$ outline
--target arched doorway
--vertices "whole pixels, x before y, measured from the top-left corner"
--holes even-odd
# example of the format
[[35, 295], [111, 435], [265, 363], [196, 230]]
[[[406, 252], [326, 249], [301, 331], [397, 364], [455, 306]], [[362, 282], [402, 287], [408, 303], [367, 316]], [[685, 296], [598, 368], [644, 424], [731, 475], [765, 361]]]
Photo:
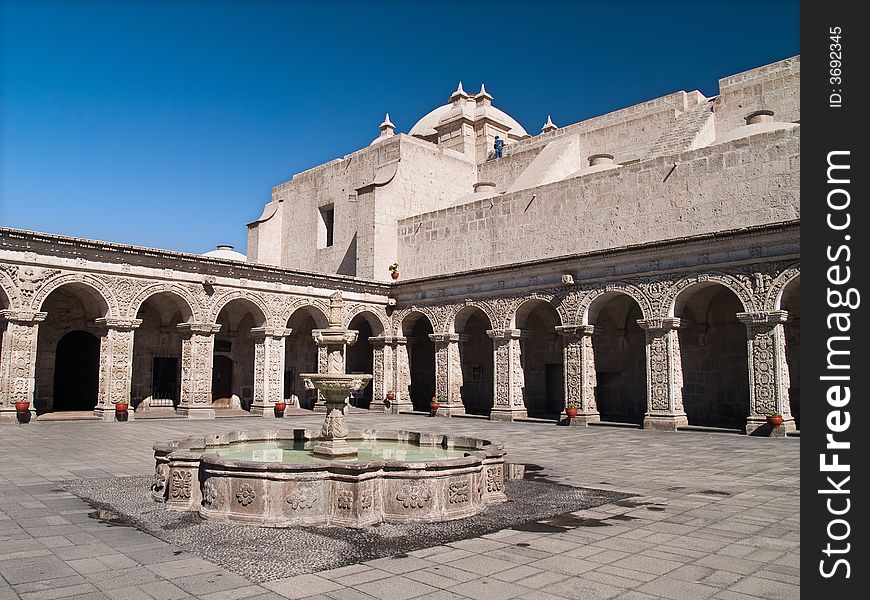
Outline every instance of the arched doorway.
[[428, 411], [432, 399], [435, 394], [435, 346], [429, 335], [433, 333], [433, 328], [428, 318], [421, 313], [413, 312], [402, 320], [402, 328], [403, 336], [407, 338], [407, 347], [410, 376], [408, 393], [415, 411]]
[[53, 391], [53, 411], [91, 411], [95, 408], [98, 399], [100, 340], [96, 335], [86, 331], [77, 330], [65, 334], [59, 341], [56, 346]]
[[137, 312], [137, 318], [142, 321], [134, 333], [132, 395], [134, 405], [138, 411], [154, 408], [175, 408], [180, 401], [182, 336], [176, 325], [189, 321], [191, 317], [191, 311], [186, 301], [175, 293], [169, 292], [160, 292], [149, 297], [143, 301]]
[[40, 310], [47, 313], [45, 321], [40, 324], [37, 337], [37, 354], [35, 376], [34, 407], [39, 414], [62, 410], [93, 410], [98, 400], [99, 384], [100, 329], [96, 325], [96, 319], [108, 316], [108, 304], [98, 290], [84, 283], [75, 282], [62, 285], [50, 293], [42, 303]]
[[688, 323], [678, 331], [683, 381], [682, 393], [684, 409], [690, 425], [694, 425], [744, 430], [749, 412], [749, 389], [746, 326], [737, 320], [736, 314], [744, 311], [744, 307], [733, 291], [718, 283], [702, 283], [686, 288], [675, 302], [674, 316], [684, 319]]
[[789, 282], [783, 291], [780, 305], [782, 310], [788, 311], [788, 320], [785, 325], [785, 349], [789, 378], [789, 387], [788, 391], [791, 413], [795, 420], [796, 427], [800, 430], [800, 325], [801, 321], [800, 310], [800, 278], [798, 277]]
[[[265, 326], [265, 316], [263, 310], [251, 301], [243, 298], [236, 298], [227, 303], [219, 312], [216, 322], [222, 326], [220, 332], [215, 335], [213, 367], [213, 383], [212, 393], [214, 408], [240, 408], [248, 411], [253, 401], [254, 375], [254, 350], [255, 342], [250, 333], [251, 328]], [[215, 388], [215, 373], [223, 373], [219, 386]]]
[[317, 391], [306, 389], [300, 374], [305, 373], [319, 373], [319, 357], [318, 348], [312, 336], [312, 330], [326, 328], [329, 320], [319, 309], [313, 306], [303, 306], [293, 312], [287, 321], [287, 327], [291, 329], [291, 334], [285, 340], [285, 366], [284, 389], [285, 398], [297, 400], [301, 408], [313, 409], [317, 400]]
[[646, 369], [646, 338], [644, 332], [636, 322], [644, 317], [636, 300], [626, 294], [618, 292], [608, 292], [595, 299], [588, 309], [587, 322], [595, 326], [592, 340], [596, 377], [596, 404], [602, 421], [628, 423], [642, 425], [647, 408]]
[[543, 418], [558, 418], [564, 406], [563, 346], [561, 337], [556, 329], [562, 322], [554, 306], [544, 300], [531, 300], [524, 303], [518, 308], [515, 318], [516, 328], [521, 330], [520, 346], [521, 350], [521, 360], [524, 376], [523, 396], [528, 415]]
[[[367, 311], [357, 315], [351, 320], [348, 328], [358, 332], [357, 341], [352, 345], [347, 347], [346, 354], [346, 372], [356, 374], [374, 374], [374, 348], [368, 338], [383, 334], [383, 329], [375, 316]], [[362, 391], [351, 397], [351, 404], [361, 408], [370, 408], [373, 398], [373, 384], [369, 383]]]
[[493, 329], [490, 320], [482, 310], [476, 307], [469, 306], [462, 309], [456, 316], [453, 327], [455, 333], [459, 334], [459, 353], [462, 377], [461, 396], [465, 411], [470, 414], [489, 415], [493, 406], [493, 347], [492, 340], [487, 334], [487, 330]]

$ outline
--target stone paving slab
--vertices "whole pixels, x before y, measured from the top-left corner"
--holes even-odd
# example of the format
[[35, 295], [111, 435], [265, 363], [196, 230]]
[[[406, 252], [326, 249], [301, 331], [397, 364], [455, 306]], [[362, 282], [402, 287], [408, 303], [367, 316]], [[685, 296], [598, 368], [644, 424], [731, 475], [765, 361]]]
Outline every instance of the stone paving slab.
[[[398, 588], [407, 597], [441, 600], [485, 597], [493, 590], [502, 598], [611, 598], [615, 600], [687, 599], [738, 600], [797, 598], [799, 593], [799, 439], [769, 439], [697, 432], [672, 433], [608, 428], [569, 428], [540, 423], [496, 423], [473, 419], [437, 419], [408, 415], [353, 414], [360, 426], [467, 434], [504, 441], [510, 461], [537, 465], [528, 471], [558, 483], [638, 494], [628, 506], [619, 501], [578, 515], [573, 523], [551, 523], [534, 531], [504, 529], [474, 539], [413, 550], [388, 570], [389, 558], [313, 574], [314, 580], [270, 582], [274, 589], [238, 577], [216, 564], [198, 571], [196, 556], [146, 533], [125, 527], [112, 527], [88, 517], [91, 508], [58, 487], [57, 482], [79, 478], [149, 476], [153, 470], [151, 446], [157, 440], [251, 426], [252, 419], [221, 419], [217, 421], [141, 420], [126, 423], [44, 422], [0, 427], [0, 587], [0, 598], [117, 598], [121, 600], [206, 598], [215, 600], [303, 598], [338, 599], [376, 598]], [[513, 566], [486, 577], [463, 567], [463, 559], [506, 561]], [[317, 427], [321, 415], [286, 418], [287, 427]], [[31, 570], [21, 568], [24, 561], [35, 561]]]

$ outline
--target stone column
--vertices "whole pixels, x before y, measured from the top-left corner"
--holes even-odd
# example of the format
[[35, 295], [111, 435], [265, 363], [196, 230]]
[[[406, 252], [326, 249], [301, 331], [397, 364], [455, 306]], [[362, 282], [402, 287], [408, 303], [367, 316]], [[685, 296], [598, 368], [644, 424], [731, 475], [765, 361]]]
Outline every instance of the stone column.
[[[323, 374], [327, 372], [328, 368], [328, 349], [324, 346], [317, 346], [317, 373]], [[319, 391], [315, 390], [316, 400], [312, 411], [319, 413], [326, 413], [326, 402], [324, 397]]]
[[523, 392], [524, 386], [524, 376], [521, 363], [520, 344], [521, 331], [517, 329], [487, 330], [487, 335], [493, 339], [494, 363], [494, 403], [490, 416], [490, 420], [513, 420], [527, 418], [527, 412], [524, 402]]
[[176, 325], [183, 335], [182, 343], [181, 392], [180, 402], [177, 410], [178, 414], [193, 419], [201, 419], [214, 418], [215, 414], [212, 404], [212, 375], [214, 356], [214, 335], [221, 330], [221, 325], [214, 323], [190, 322]]
[[275, 418], [274, 407], [275, 403], [284, 399], [285, 340], [292, 330], [284, 328], [262, 327], [250, 329], [250, 335], [255, 339], [254, 366], [254, 381], [253, 400], [250, 412], [266, 418]]
[[2, 356], [0, 356], [0, 422], [18, 422], [14, 402], [29, 402], [31, 414], [35, 415], [34, 397], [35, 387], [35, 373], [37, 354], [38, 326], [48, 315], [44, 312], [28, 312], [9, 309], [0, 310], [0, 331], [2, 331]]
[[[595, 394], [597, 384], [592, 339], [594, 328], [591, 324], [577, 326], [557, 326], [556, 330], [563, 336], [563, 363], [565, 399], [566, 404], [572, 401], [579, 405], [578, 416], [569, 422], [573, 425], [585, 425], [591, 422], [601, 421], [596, 403]], [[563, 418], [567, 420], [567, 415], [563, 412]]]
[[680, 427], [688, 425], [688, 420], [683, 408], [682, 395], [682, 369], [678, 329], [687, 324], [676, 317], [659, 317], [637, 321], [638, 325], [646, 331], [647, 399], [647, 410], [644, 420], [644, 428], [669, 431], [675, 431]]
[[99, 392], [94, 414], [103, 421], [115, 421], [115, 403], [129, 403], [131, 399], [134, 331], [141, 325], [142, 319], [123, 319], [110, 317], [96, 318], [96, 325], [103, 330], [100, 340], [99, 377]]
[[[784, 324], [789, 316], [786, 311], [776, 310], [753, 313], [737, 313], [737, 318], [747, 326], [750, 413], [747, 420], [746, 430], [747, 434], [762, 434], [784, 437], [788, 431], [795, 431], [796, 427], [790, 408], [788, 392], [789, 384], [789, 374], [786, 361]], [[766, 414], [771, 412], [779, 413], [783, 418], [783, 424], [776, 428], [769, 428], [766, 423]]]
[[458, 414], [465, 414], [465, 410], [461, 396], [461, 388], [463, 384], [463, 377], [459, 347], [460, 335], [453, 333], [429, 334], [429, 337], [435, 343], [435, 378], [436, 396], [440, 404], [437, 415], [447, 417]]
[[410, 361], [407, 338], [400, 336], [394, 336], [389, 338], [394, 360], [394, 369], [395, 385], [394, 390], [396, 394], [396, 398], [391, 407], [389, 412], [393, 413], [397, 413], [403, 410], [413, 410], [413, 404], [410, 397], [410, 386], [411, 382]]
[[373, 350], [372, 406], [372, 410], [378, 402], [385, 413], [390, 411], [386, 401], [386, 394], [389, 389], [395, 391], [393, 348], [387, 336], [382, 335], [368, 338]]

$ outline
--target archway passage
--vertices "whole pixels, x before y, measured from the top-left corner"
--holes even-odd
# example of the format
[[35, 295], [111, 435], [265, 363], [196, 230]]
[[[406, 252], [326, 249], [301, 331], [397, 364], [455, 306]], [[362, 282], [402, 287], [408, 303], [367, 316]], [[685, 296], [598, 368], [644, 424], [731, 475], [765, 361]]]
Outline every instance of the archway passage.
[[[373, 374], [374, 362], [374, 349], [369, 338], [382, 332], [380, 327], [373, 327], [371, 320], [372, 316], [362, 313], [354, 317], [349, 324], [349, 329], [358, 331], [357, 341], [352, 345], [347, 347], [346, 354], [346, 372], [353, 374]], [[351, 404], [360, 408], [370, 408], [373, 398], [373, 386], [370, 382], [365, 388], [351, 397]]]
[[147, 408], [174, 408], [180, 401], [181, 368], [180, 363], [182, 344], [182, 336], [178, 329], [177, 325], [189, 320], [191, 316], [190, 308], [182, 298], [170, 292], [160, 292], [146, 299], [138, 309], [137, 316], [142, 322], [134, 332], [133, 371], [131, 391], [134, 405], [139, 410]]
[[455, 332], [460, 335], [459, 350], [462, 377], [461, 396], [465, 411], [470, 414], [489, 415], [493, 406], [493, 344], [486, 332], [492, 328], [489, 319], [483, 311], [474, 307], [466, 307], [457, 315], [454, 325]]
[[[216, 322], [222, 326], [220, 331], [215, 337], [213, 368], [213, 385], [212, 392], [214, 409], [227, 408], [231, 409], [238, 408], [249, 410], [253, 401], [254, 375], [254, 340], [250, 333], [252, 328], [261, 327], [266, 323], [263, 311], [255, 304], [249, 300], [238, 298], [227, 303], [219, 313]], [[214, 373], [219, 369], [226, 369], [228, 360], [232, 367], [228, 385], [223, 383], [215, 388]]]
[[[50, 293], [39, 308], [48, 314], [38, 330], [34, 407], [38, 413], [65, 410], [92, 410], [96, 404], [99, 387], [99, 370], [100, 342], [95, 325], [95, 320], [108, 315], [108, 304], [96, 289], [82, 283], [69, 283], [59, 287]], [[65, 340], [67, 334], [76, 334]]]
[[436, 393], [435, 378], [435, 346], [429, 335], [433, 333], [433, 328], [428, 318], [419, 313], [413, 313], [403, 320], [403, 334], [408, 339], [407, 346], [410, 374], [410, 383], [408, 392], [415, 411], [428, 411], [432, 399]]
[[589, 311], [589, 322], [595, 327], [592, 341], [596, 375], [596, 403], [602, 421], [628, 423], [642, 425], [647, 407], [645, 333], [636, 322], [644, 317], [637, 302], [629, 296], [621, 293], [605, 294], [594, 302]]
[[710, 283], [696, 285], [684, 291], [677, 300], [674, 314], [689, 323], [679, 331], [683, 385], [682, 389], [684, 409], [690, 425], [717, 427], [744, 430], [749, 412], [749, 396], [747, 334], [745, 325], [737, 321], [736, 314], [744, 310], [743, 305], [732, 291], [720, 284]]
[[800, 325], [801, 321], [800, 312], [800, 281], [797, 277], [783, 291], [781, 302], [781, 308], [788, 312], [788, 320], [785, 325], [786, 356], [789, 378], [789, 386], [788, 390], [791, 413], [795, 420], [796, 427], [800, 430]]
[[557, 418], [564, 406], [564, 389], [562, 345], [561, 337], [555, 328], [562, 323], [557, 312], [550, 303], [542, 301], [529, 301], [519, 307], [516, 317], [516, 327], [521, 330], [521, 359], [524, 376], [524, 384], [523, 395], [528, 415], [543, 418]]
[[317, 391], [306, 389], [300, 374], [305, 373], [318, 373], [318, 348], [312, 336], [312, 330], [327, 327], [328, 323], [325, 315], [316, 308], [307, 306], [297, 309], [290, 317], [286, 326], [291, 329], [291, 335], [286, 338], [285, 349], [284, 398], [295, 399], [302, 408], [314, 409], [317, 399]]
[[215, 400], [223, 398], [231, 398], [233, 394], [233, 373], [234, 367], [232, 359], [228, 356], [217, 353], [214, 357], [212, 376], [212, 393]]
[[86, 331], [72, 331], [61, 338], [56, 347], [53, 392], [53, 411], [92, 411], [95, 407], [98, 399], [100, 342], [98, 337]]

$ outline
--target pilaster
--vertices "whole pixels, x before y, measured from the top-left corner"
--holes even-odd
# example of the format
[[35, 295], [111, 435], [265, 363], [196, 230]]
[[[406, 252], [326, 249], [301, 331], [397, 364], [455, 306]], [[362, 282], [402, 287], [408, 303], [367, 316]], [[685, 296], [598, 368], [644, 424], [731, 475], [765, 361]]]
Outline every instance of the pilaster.
[[131, 397], [134, 332], [142, 323], [142, 319], [126, 319], [105, 317], [96, 319], [97, 327], [103, 329], [100, 341], [98, 400], [93, 414], [104, 421], [115, 421], [115, 405], [121, 403], [130, 403]]
[[465, 410], [461, 396], [463, 381], [459, 348], [460, 335], [455, 333], [440, 333], [428, 335], [435, 345], [435, 376], [436, 396], [440, 405], [436, 415], [447, 417], [458, 414], [464, 414]]
[[408, 349], [408, 338], [400, 336], [394, 336], [389, 339], [389, 343], [392, 348], [394, 363], [395, 385], [394, 389], [396, 397], [388, 411], [394, 414], [404, 410], [413, 410], [413, 404], [410, 397], [411, 374], [410, 369], [410, 359]]
[[[786, 361], [784, 324], [787, 320], [788, 312], [780, 310], [749, 313], [738, 313], [737, 318], [746, 325], [747, 331], [750, 413], [747, 419], [746, 432], [751, 435], [769, 435], [783, 438], [788, 431], [796, 431], [795, 420], [791, 414], [788, 395], [789, 381], [789, 373]], [[783, 416], [783, 422], [779, 427], [773, 428], [766, 423], [767, 413], [777, 413]]]
[[0, 356], [0, 422], [18, 422], [14, 402], [29, 402], [31, 414], [35, 416], [34, 400], [38, 331], [39, 324], [45, 320], [47, 312], [30, 312], [6, 309], [0, 311], [0, 333], [2, 333], [2, 356]]
[[215, 414], [212, 404], [212, 378], [214, 346], [214, 335], [221, 330], [221, 325], [215, 323], [189, 322], [176, 325], [182, 333], [181, 397], [177, 412], [191, 419], [203, 419], [214, 418]]
[[266, 418], [275, 418], [275, 403], [284, 399], [283, 379], [285, 364], [285, 339], [293, 331], [288, 328], [258, 327], [250, 329], [250, 336], [255, 339], [254, 356], [254, 381], [253, 400], [250, 412]]
[[[594, 328], [591, 324], [577, 326], [557, 326], [556, 330], [563, 336], [564, 395], [566, 403], [575, 401], [579, 406], [577, 417], [569, 421], [571, 425], [585, 425], [591, 422], [600, 421], [600, 416], [596, 405], [595, 392], [597, 384], [592, 339]], [[567, 419], [567, 414], [563, 411], [563, 419]]]
[[688, 420], [683, 407], [682, 396], [682, 388], [683, 382], [678, 329], [686, 324], [681, 319], [672, 317], [658, 317], [637, 321], [638, 325], [646, 331], [647, 395], [647, 410], [644, 420], [644, 428], [673, 431], [680, 427], [688, 425]]
[[523, 399], [524, 377], [521, 362], [520, 343], [521, 331], [517, 329], [487, 330], [487, 334], [493, 341], [494, 363], [494, 403], [490, 416], [490, 420], [513, 420], [527, 418], [527, 411]]
[[382, 335], [368, 338], [373, 350], [372, 409], [376, 403], [381, 403], [381, 408], [386, 412], [390, 412], [391, 401], [387, 400], [386, 395], [388, 390], [395, 390], [394, 350], [388, 336]]

